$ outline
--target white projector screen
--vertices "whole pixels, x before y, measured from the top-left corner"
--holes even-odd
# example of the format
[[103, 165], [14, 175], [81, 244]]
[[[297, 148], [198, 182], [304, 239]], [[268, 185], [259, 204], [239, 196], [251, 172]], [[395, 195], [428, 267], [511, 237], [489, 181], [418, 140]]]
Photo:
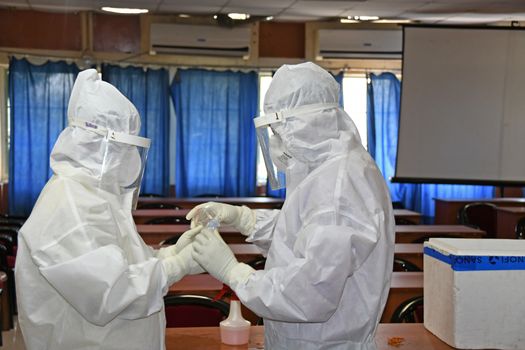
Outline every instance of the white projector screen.
[[404, 30], [403, 69], [400, 121], [396, 169], [393, 181], [400, 182], [448, 183], [507, 185], [525, 185], [525, 30], [509, 28], [429, 27], [406, 26]]

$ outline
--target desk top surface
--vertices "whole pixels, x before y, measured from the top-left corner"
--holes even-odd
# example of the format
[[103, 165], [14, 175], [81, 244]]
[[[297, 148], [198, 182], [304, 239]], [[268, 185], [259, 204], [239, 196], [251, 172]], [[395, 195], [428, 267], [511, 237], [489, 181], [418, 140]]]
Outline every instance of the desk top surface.
[[498, 211], [516, 214], [525, 214], [525, 207], [512, 207], [498, 206], [500, 207], [496, 207], [496, 211]]
[[396, 225], [395, 229], [396, 233], [408, 233], [412, 232], [431, 233], [478, 233], [485, 234], [485, 231], [470, 227], [462, 225]]
[[464, 203], [475, 202], [488, 202], [492, 203], [509, 202], [520, 202], [525, 203], [525, 198], [519, 197], [504, 197], [502, 198], [474, 198], [458, 199], [436, 198], [432, 198], [436, 201], [445, 202], [454, 202], [461, 203], [466, 202]]
[[[191, 209], [137, 209], [132, 212], [132, 216], [161, 217], [166, 217], [170, 216], [185, 217]], [[393, 209], [394, 216], [413, 217], [419, 217], [422, 215], [417, 212], [405, 209]]]
[[[170, 287], [170, 292], [175, 293], [194, 291], [194, 292], [213, 291], [218, 291], [222, 289], [222, 283], [207, 273], [192, 275], [187, 275]], [[413, 288], [423, 288], [423, 272], [392, 272], [391, 287], [392, 289]]]
[[[196, 350], [256, 349], [264, 349], [264, 326], [253, 326], [251, 330], [250, 344], [242, 346], [229, 346], [221, 343], [219, 327], [179, 328], [170, 328], [166, 329], [166, 349], [169, 350], [189, 349]], [[439, 339], [430, 332], [424, 328], [423, 324], [419, 323], [411, 324], [394, 324], [380, 323], [375, 338], [378, 350], [390, 350], [394, 349], [411, 350], [447, 350], [454, 349]], [[389, 345], [389, 341], [393, 338], [400, 338], [402, 342], [400, 346], [396, 347]]]

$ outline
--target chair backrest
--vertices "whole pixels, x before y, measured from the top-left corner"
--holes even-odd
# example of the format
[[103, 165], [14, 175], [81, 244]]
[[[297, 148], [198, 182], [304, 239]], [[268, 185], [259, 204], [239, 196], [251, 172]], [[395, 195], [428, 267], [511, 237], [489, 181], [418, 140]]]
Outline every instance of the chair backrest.
[[391, 323], [423, 323], [423, 309], [424, 305], [423, 296], [417, 296], [409, 299], [401, 303], [396, 309], [393, 313], [391, 319]]
[[164, 217], [160, 217], [151, 219], [145, 222], [145, 224], [153, 225], [164, 224], [169, 225], [184, 224], [188, 224], [191, 222], [190, 221], [184, 218], [172, 216], [168, 216]]
[[487, 238], [494, 238], [496, 233], [496, 205], [491, 203], [481, 202], [472, 202], [474, 203], [469, 203], [459, 210], [458, 215], [458, 220], [460, 224], [469, 226], [483, 230], [487, 233]]
[[171, 245], [176, 244], [180, 236], [173, 236], [164, 240], [159, 243], [160, 246], [167, 245]]
[[154, 203], [140, 202], [140, 200], [137, 206], [137, 209], [181, 209], [181, 208], [173, 204], [164, 203], [158, 202], [160, 203]]
[[[435, 235], [424, 235], [420, 237], [413, 240], [411, 243], [415, 243], [419, 244], [423, 243], [427, 241], [431, 238], [434, 238], [439, 237]], [[439, 238], [456, 238], [460, 237], [457, 235], [449, 234], [443, 233], [445, 234], [441, 234], [440, 233]]]
[[220, 300], [215, 301], [211, 298], [206, 296], [192, 295], [169, 295], [164, 298], [166, 318], [166, 327], [208, 327], [219, 326], [219, 323], [227, 317], [229, 313], [229, 304]]
[[264, 270], [266, 261], [266, 258], [264, 257], [259, 257], [255, 259], [248, 262], [246, 263], [250, 266], [256, 270]]
[[405, 218], [395, 217], [395, 224], [398, 225], [416, 225], [418, 224], [414, 222]]
[[515, 227], [516, 239], [525, 239], [525, 217], [523, 217], [519, 219]]
[[408, 272], [415, 272], [420, 271], [422, 270], [412, 263], [403, 259], [397, 258], [395, 258], [394, 261], [393, 267], [393, 271]]

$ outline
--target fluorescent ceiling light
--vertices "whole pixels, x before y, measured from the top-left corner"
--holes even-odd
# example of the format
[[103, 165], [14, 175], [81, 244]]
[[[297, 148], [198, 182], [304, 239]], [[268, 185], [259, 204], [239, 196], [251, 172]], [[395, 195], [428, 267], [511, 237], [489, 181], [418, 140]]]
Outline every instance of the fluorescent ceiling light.
[[245, 20], [249, 18], [250, 18], [250, 16], [249, 14], [239, 13], [228, 13], [228, 17], [235, 20]]
[[191, 16], [187, 14], [179, 14], [178, 16], [181, 18], [188, 18]]
[[267, 21], [270, 21], [274, 19], [274, 17], [272, 16], [268, 16], [264, 19]]
[[360, 21], [368, 21], [379, 20], [379, 17], [377, 16], [348, 16], [349, 19], [352, 19]]
[[375, 23], [391, 23], [396, 24], [411, 23], [412, 21], [413, 20], [405, 19], [382, 19], [373, 21]]
[[341, 18], [340, 21], [340, 23], [359, 23], [359, 21], [351, 19], [345, 18]]
[[102, 7], [101, 10], [114, 13], [125, 14], [135, 14], [148, 13], [148, 9], [128, 8], [124, 8], [106, 7]]

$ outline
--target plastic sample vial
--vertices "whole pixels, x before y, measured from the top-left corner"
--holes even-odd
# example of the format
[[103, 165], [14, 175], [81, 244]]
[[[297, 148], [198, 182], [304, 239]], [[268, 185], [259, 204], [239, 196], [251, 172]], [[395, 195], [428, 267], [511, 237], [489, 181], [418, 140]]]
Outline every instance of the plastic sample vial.
[[208, 228], [214, 230], [218, 228], [220, 226], [220, 222], [213, 212], [213, 211], [206, 207], [202, 207], [204, 208], [199, 208], [195, 218], [194, 218], [196, 226], [201, 224], [204, 228]]

